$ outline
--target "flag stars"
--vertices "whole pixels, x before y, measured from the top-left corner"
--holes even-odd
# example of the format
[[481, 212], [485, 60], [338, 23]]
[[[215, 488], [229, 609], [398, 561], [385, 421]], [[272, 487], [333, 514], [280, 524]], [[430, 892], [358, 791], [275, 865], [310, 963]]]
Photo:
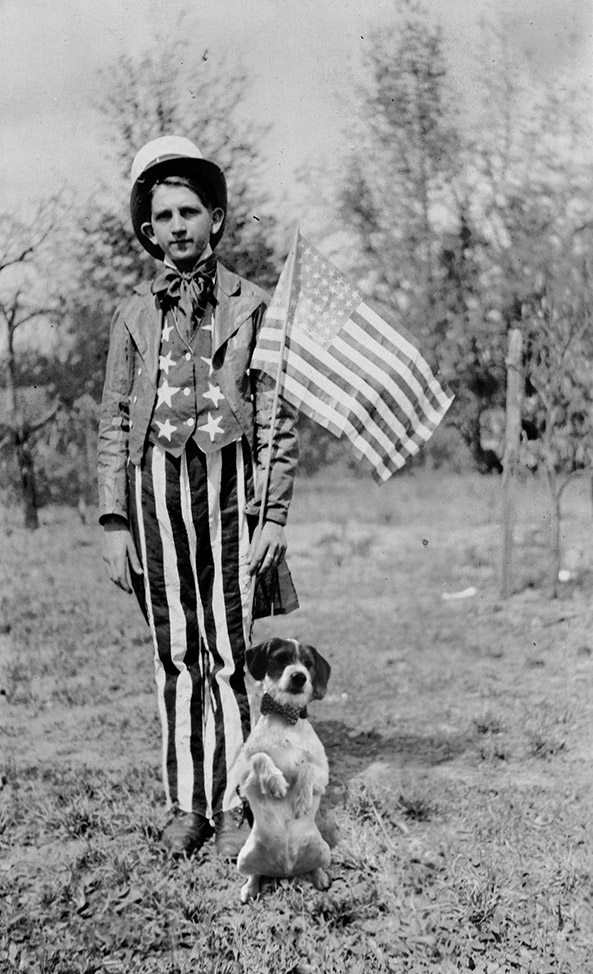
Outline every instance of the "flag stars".
[[208, 366], [209, 372], [209, 377], [213, 374], [212, 357], [210, 357], [200, 356], [201, 360]]

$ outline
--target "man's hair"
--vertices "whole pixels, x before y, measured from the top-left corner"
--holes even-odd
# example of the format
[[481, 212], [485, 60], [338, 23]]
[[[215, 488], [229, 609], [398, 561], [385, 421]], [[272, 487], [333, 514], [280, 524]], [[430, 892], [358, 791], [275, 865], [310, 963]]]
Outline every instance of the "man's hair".
[[157, 188], [164, 185], [171, 186], [184, 186], [192, 190], [199, 198], [202, 204], [211, 212], [214, 208], [214, 204], [211, 196], [207, 188], [186, 176], [180, 175], [171, 175], [156, 180], [150, 188], [149, 194], [149, 198], [151, 205], [154, 193]]

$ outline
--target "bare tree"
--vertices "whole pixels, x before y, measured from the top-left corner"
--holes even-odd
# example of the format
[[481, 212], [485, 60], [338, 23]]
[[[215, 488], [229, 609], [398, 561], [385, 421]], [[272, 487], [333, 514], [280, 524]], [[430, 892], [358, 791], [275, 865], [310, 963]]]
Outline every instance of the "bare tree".
[[527, 373], [532, 391], [526, 402], [526, 412], [539, 434], [523, 446], [528, 462], [542, 469], [549, 489], [550, 505], [550, 589], [553, 596], [558, 595], [558, 581], [561, 564], [561, 503], [563, 492], [573, 476], [585, 473], [590, 477], [593, 464], [593, 385], [590, 380], [593, 367], [593, 297], [593, 262], [591, 257], [592, 229], [585, 227], [558, 242], [556, 259], [542, 273], [539, 292], [524, 310], [530, 345]]
[[23, 332], [28, 324], [54, 317], [57, 312], [57, 303], [46, 291], [41, 299], [37, 297], [41, 259], [57, 224], [57, 198], [40, 204], [30, 219], [26, 221], [9, 214], [0, 214], [0, 320], [5, 325], [6, 354], [4, 378], [5, 413], [0, 422], [0, 450], [12, 450], [17, 462], [24, 513], [24, 523], [27, 528], [34, 529], [38, 527], [38, 501], [34, 457], [35, 436], [50, 423], [59, 409], [59, 400], [31, 403], [31, 397], [18, 381], [18, 362], [15, 341], [18, 332]]

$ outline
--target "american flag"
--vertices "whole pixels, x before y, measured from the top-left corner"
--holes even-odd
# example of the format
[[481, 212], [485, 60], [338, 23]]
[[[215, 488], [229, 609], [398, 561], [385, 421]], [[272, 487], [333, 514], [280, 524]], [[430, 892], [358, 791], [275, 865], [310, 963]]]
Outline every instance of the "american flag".
[[284, 267], [262, 326], [251, 366], [280, 379], [282, 397], [339, 438], [347, 437], [355, 454], [370, 465], [373, 476], [379, 482], [385, 481], [428, 441], [453, 400], [437, 380], [408, 333], [376, 313], [340, 272], [299, 234]]

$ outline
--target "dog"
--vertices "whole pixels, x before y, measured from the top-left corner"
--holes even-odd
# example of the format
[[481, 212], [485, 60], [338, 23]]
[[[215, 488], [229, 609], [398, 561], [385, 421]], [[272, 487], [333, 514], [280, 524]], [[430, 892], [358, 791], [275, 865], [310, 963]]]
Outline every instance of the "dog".
[[262, 877], [288, 877], [308, 874], [316, 888], [325, 890], [331, 885], [326, 871], [331, 859], [330, 845], [322, 836], [315, 819], [329, 779], [328, 761], [322, 743], [307, 718], [307, 704], [325, 695], [331, 671], [330, 665], [317, 650], [294, 639], [274, 638], [246, 651], [246, 666], [256, 681], [263, 681], [260, 717], [240, 752], [235, 771], [240, 796], [249, 803], [253, 817], [252, 830], [238, 857], [237, 866], [239, 874], [248, 878], [241, 890], [241, 900], [244, 904], [258, 894]]

